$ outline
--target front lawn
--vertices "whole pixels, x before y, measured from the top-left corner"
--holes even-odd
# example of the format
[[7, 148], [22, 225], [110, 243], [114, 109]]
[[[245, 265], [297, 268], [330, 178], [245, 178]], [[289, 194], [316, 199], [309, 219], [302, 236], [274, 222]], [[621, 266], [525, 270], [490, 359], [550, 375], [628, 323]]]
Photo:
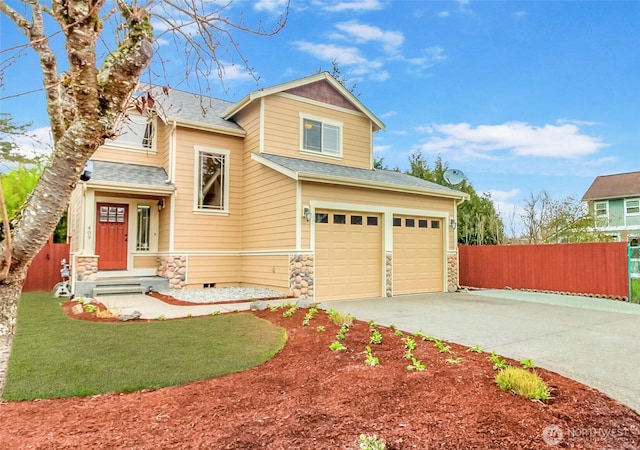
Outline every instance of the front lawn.
[[262, 363], [274, 355], [284, 346], [286, 339], [285, 330], [251, 314], [230, 314], [207, 317], [165, 321], [113, 323], [100, 323], [77, 320], [68, 317], [50, 293], [23, 293], [18, 309], [17, 330], [9, 363], [3, 399], [10, 401], [90, 395], [109, 392], [124, 392], [182, 384], [244, 370]]

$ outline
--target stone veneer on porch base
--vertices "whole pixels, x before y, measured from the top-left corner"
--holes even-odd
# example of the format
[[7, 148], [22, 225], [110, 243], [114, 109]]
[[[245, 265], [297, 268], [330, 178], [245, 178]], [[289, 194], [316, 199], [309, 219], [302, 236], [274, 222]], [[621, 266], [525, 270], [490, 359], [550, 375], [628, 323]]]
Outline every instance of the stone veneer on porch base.
[[294, 254], [289, 256], [289, 288], [291, 295], [295, 298], [301, 297], [303, 295], [310, 299], [314, 299], [314, 259], [313, 255], [305, 254]]
[[457, 252], [453, 253], [447, 253], [447, 286], [448, 292], [456, 292], [459, 287], [458, 259], [458, 253]]
[[170, 289], [183, 289], [186, 285], [187, 260], [186, 256], [159, 256], [157, 259], [157, 266], [156, 275], [165, 278], [169, 279], [169, 285]]
[[99, 256], [75, 256], [75, 261], [71, 264], [75, 264], [76, 281], [96, 281], [98, 277], [98, 264]]

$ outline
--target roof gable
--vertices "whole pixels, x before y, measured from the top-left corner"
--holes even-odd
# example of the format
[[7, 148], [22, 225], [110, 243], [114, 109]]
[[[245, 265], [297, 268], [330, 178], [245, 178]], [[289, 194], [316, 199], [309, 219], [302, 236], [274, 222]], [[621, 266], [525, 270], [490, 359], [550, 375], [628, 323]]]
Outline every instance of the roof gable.
[[284, 92], [335, 106], [356, 111], [358, 111], [358, 108], [328, 82], [324, 80], [314, 82], [296, 87], [284, 91]]
[[[361, 112], [373, 122], [374, 131], [386, 128], [384, 123], [378, 118], [346, 88], [332, 76], [327, 72], [322, 72], [317, 74], [271, 87], [258, 90], [251, 93], [232, 106], [223, 113], [223, 119], [230, 120], [239, 112], [254, 101], [267, 96], [285, 92], [293, 94], [294, 92], [302, 97], [321, 101], [333, 105], [345, 107], [349, 109]], [[337, 98], [342, 96], [342, 100]]]
[[585, 201], [600, 199], [631, 197], [640, 196], [640, 171], [627, 173], [598, 176], [593, 182], [581, 200]]

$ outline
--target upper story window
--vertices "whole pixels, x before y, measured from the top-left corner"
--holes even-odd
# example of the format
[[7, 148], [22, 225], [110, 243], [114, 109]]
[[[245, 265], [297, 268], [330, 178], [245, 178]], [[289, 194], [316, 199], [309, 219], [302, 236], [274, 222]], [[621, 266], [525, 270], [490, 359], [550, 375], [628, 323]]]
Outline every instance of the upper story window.
[[606, 217], [608, 214], [608, 203], [606, 202], [595, 202], [594, 207], [594, 212], [596, 217]]
[[195, 162], [196, 172], [194, 177], [195, 181], [195, 209], [202, 211], [210, 211], [227, 212], [229, 199], [229, 152], [225, 150], [210, 149], [196, 146], [195, 157]]
[[608, 226], [608, 201], [600, 201], [598, 202], [594, 202], [594, 213], [596, 222], [596, 226]]
[[135, 115], [129, 115], [121, 131], [121, 134], [112, 140], [107, 140], [104, 144], [113, 146], [122, 147], [129, 149], [151, 151], [155, 149], [155, 133], [156, 135], [155, 119], [151, 119], [143, 116]]
[[625, 201], [625, 205], [626, 215], [636, 215], [640, 214], [640, 199], [628, 199]]
[[326, 119], [308, 116], [301, 116], [301, 148], [305, 151], [314, 152], [334, 156], [342, 156], [342, 123]]

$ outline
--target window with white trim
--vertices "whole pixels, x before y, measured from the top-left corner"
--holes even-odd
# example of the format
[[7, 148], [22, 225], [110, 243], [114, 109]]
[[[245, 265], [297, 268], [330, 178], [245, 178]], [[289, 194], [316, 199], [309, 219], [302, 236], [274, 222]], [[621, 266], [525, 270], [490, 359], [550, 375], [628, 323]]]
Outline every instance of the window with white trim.
[[155, 123], [155, 119], [137, 115], [129, 115], [118, 136], [111, 140], [107, 140], [105, 144], [111, 146], [123, 147], [129, 149], [151, 151], [155, 150], [155, 136], [156, 130]]
[[625, 207], [626, 215], [639, 215], [640, 213], [640, 199], [626, 199], [625, 202]]
[[594, 205], [594, 212], [596, 217], [601, 218], [606, 217], [608, 214], [608, 203], [605, 201], [601, 202], [595, 202]]
[[226, 212], [228, 209], [228, 198], [229, 194], [228, 190], [229, 180], [229, 152], [225, 150], [220, 150], [208, 149], [201, 147], [196, 147], [196, 159], [195, 164], [196, 168], [195, 181], [195, 209], [202, 211], [211, 211]]
[[149, 205], [137, 205], [137, 226], [136, 249], [138, 251], [150, 251], [150, 230], [151, 210]]
[[342, 155], [342, 123], [326, 119], [311, 117], [301, 117], [301, 150], [336, 156]]

